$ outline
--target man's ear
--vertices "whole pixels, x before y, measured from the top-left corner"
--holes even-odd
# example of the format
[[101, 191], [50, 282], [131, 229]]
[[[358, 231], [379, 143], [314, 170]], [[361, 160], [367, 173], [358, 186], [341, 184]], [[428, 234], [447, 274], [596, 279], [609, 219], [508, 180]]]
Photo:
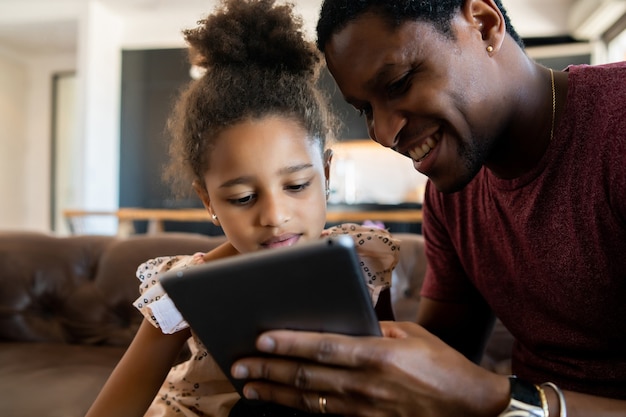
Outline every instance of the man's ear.
[[205, 208], [208, 212], [211, 217], [212, 222], [219, 227], [219, 221], [211, 205], [211, 201], [205, 186], [197, 179], [193, 181], [192, 185], [196, 193], [202, 202]]
[[503, 14], [496, 4], [494, 0], [468, 0], [462, 7], [461, 11], [464, 17], [478, 30], [483, 41], [485, 50], [491, 55], [497, 52], [501, 47], [506, 35], [506, 24]]

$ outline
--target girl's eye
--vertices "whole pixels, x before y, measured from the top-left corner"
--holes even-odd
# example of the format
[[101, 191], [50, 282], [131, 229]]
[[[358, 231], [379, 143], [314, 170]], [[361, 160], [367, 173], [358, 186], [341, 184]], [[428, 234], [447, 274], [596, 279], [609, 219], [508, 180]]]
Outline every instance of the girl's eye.
[[254, 194], [250, 194], [243, 197], [234, 199], [228, 199], [228, 202], [233, 205], [237, 206], [241, 206], [245, 205], [250, 204], [256, 199], [256, 195]]
[[299, 192], [303, 191], [308, 188], [311, 184], [311, 181], [309, 181], [299, 184], [290, 185], [286, 186], [286, 189], [289, 191], [295, 192]]

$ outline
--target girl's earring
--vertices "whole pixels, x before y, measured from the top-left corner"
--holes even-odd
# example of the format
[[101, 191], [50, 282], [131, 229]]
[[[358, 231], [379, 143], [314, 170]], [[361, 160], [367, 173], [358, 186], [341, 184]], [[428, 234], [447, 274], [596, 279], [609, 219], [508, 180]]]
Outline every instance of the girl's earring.
[[493, 46], [489, 45], [486, 49], [488, 53], [492, 53], [494, 49]]
[[218, 219], [216, 214], [212, 214], [212, 219], [215, 221], [219, 220]]
[[327, 186], [325, 190], [326, 200], [330, 199], [329, 198], [330, 194], [330, 188], [328, 187]]

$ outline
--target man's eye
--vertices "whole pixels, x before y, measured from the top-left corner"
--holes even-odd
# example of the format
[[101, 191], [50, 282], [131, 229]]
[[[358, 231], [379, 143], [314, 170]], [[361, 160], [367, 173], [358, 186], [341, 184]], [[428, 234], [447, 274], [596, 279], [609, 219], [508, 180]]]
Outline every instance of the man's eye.
[[387, 88], [387, 92], [388, 96], [393, 97], [402, 94], [407, 90], [410, 85], [410, 79], [411, 71], [402, 77], [398, 80], [390, 84]]

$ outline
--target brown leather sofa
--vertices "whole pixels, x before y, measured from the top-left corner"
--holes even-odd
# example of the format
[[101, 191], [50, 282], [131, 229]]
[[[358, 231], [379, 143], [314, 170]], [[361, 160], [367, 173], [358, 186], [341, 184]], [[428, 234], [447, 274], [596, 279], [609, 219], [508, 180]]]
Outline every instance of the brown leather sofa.
[[[138, 295], [138, 282], [135, 276], [136, 267], [146, 260], [160, 255], [186, 254], [209, 250], [222, 242], [224, 238], [184, 233], [167, 233], [120, 238], [111, 236], [82, 236], [62, 237], [30, 232], [0, 232], [0, 417], [74, 417], [83, 416], [132, 338], [142, 318], [131, 304]], [[400, 262], [396, 269], [392, 292], [393, 306], [398, 319], [409, 320], [415, 317], [425, 266], [422, 237], [415, 234], [397, 234], [403, 242]], [[512, 339], [503, 328], [497, 327], [484, 365], [506, 370]]]

